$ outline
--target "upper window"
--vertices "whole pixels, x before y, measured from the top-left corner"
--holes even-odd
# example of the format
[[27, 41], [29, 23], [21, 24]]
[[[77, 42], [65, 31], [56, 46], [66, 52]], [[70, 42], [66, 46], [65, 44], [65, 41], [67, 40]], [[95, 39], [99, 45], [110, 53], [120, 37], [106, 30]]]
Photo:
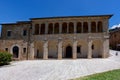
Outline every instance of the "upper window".
[[27, 34], [27, 30], [23, 30], [23, 36], [26, 36]]
[[35, 35], [38, 35], [39, 33], [39, 24], [35, 24]]
[[55, 26], [54, 33], [57, 34], [59, 33], [59, 23], [55, 23], [55, 24], [54, 28]]
[[81, 33], [82, 31], [82, 26], [81, 22], [78, 22], [77, 25], [77, 33]]
[[45, 23], [41, 24], [41, 27], [40, 34], [45, 34], [45, 24], [43, 24]]
[[67, 23], [64, 22], [62, 25], [62, 33], [67, 33]]
[[7, 36], [10, 37], [12, 32], [13, 31], [7, 31]]
[[103, 32], [103, 25], [101, 21], [99, 21], [98, 24], [98, 32]]
[[23, 52], [26, 53], [26, 48], [23, 48]]
[[53, 23], [50, 23], [48, 27], [48, 34], [52, 34], [53, 32]]
[[69, 33], [74, 33], [74, 25], [71, 21], [69, 24]]
[[91, 22], [91, 31], [92, 33], [96, 33], [96, 22]]
[[88, 33], [88, 22], [84, 22], [83, 25], [83, 33]]

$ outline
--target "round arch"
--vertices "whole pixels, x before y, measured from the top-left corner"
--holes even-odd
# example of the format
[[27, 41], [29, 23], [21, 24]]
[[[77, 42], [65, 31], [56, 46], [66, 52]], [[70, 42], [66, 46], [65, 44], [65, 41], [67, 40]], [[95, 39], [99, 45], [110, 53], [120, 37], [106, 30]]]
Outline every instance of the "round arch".
[[70, 22], [69, 25], [69, 33], [74, 33], [74, 23]]
[[59, 34], [59, 23], [55, 23], [54, 26], [54, 34]]
[[83, 33], [88, 33], [88, 22], [83, 22]]
[[72, 47], [71, 46], [67, 46], [66, 49], [66, 56], [64, 57], [68, 58], [72, 58]]
[[67, 33], [67, 23], [64, 22], [62, 25], [62, 33]]
[[45, 34], [45, 23], [42, 23], [41, 25], [40, 34]]
[[96, 33], [96, 22], [91, 22], [91, 31], [92, 33]]
[[14, 46], [12, 50], [13, 54], [13, 58], [18, 58], [19, 56], [19, 47], [18, 46]]

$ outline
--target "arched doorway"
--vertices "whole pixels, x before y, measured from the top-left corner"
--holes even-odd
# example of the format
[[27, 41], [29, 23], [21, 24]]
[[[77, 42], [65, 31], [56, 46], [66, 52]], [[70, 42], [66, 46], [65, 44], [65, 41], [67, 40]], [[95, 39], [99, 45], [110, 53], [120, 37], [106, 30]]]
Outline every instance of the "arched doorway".
[[18, 58], [19, 54], [19, 48], [16, 46], [14, 46], [13, 49], [13, 56], [14, 58]]
[[70, 46], [66, 47], [66, 58], [72, 58], [72, 48], [73, 47]]

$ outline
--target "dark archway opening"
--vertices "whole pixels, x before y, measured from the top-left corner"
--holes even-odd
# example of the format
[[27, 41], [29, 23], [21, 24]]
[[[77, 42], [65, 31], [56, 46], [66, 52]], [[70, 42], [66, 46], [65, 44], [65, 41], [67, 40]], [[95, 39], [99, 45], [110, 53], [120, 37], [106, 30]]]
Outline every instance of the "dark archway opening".
[[66, 47], [66, 58], [72, 58], [72, 48], [73, 47], [70, 46]]
[[13, 58], [18, 58], [19, 54], [19, 48], [16, 46], [14, 46], [13, 49]]

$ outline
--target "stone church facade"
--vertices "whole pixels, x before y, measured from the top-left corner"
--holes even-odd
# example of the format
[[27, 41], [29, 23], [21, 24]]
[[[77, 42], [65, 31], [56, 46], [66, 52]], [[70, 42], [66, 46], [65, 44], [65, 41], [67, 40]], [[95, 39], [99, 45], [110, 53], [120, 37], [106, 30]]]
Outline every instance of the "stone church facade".
[[28, 59], [58, 59], [69, 58], [73, 59], [82, 58], [105, 58], [109, 56], [108, 54], [109, 52], [109, 31], [108, 33], [109, 19], [110, 19], [112, 15], [94, 15], [92, 16], [74, 16], [60, 17], [56, 17], [36, 18], [31, 18], [30, 21], [22, 21], [14, 23], [10, 23], [2, 24], [2, 32], [0, 40], [0, 49], [7, 51], [12, 54], [13, 54], [13, 59], [23, 60]]

